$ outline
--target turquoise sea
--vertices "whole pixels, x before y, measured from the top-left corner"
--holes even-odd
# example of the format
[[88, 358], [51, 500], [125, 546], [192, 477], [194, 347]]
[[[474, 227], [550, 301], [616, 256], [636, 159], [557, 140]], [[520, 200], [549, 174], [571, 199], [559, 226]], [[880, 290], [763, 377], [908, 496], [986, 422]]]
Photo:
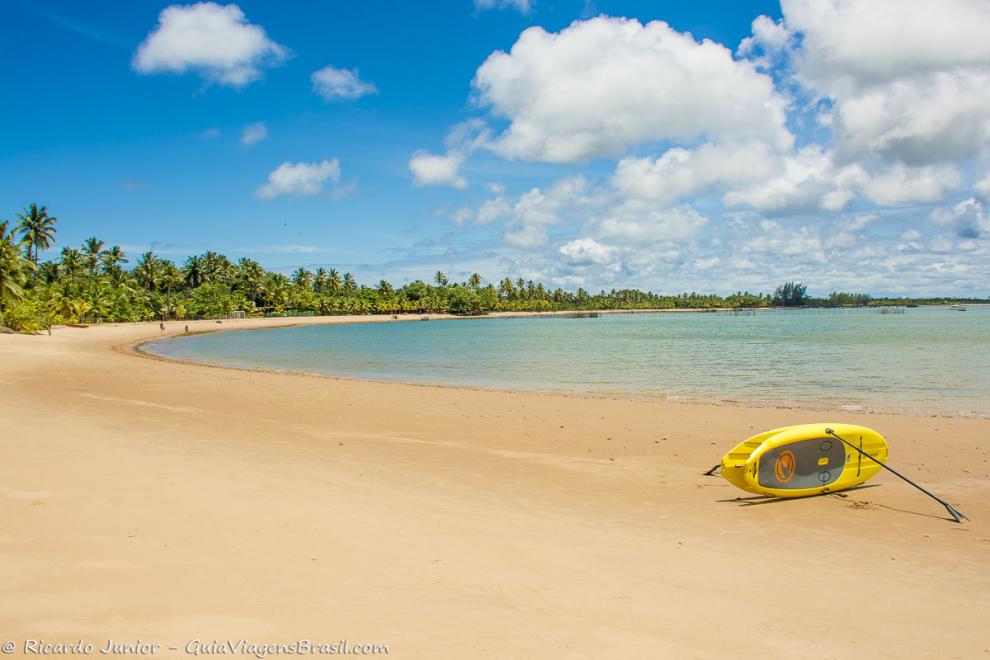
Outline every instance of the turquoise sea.
[[969, 306], [964, 313], [937, 306], [908, 309], [902, 314], [879, 314], [859, 311], [764, 313], [749, 316], [705, 313], [628, 314], [586, 318], [482, 318], [419, 322], [320, 325], [196, 335], [148, 343], [142, 350], [166, 357], [241, 367], [296, 371], [348, 378], [596, 395], [828, 408], [990, 416], [990, 306]]

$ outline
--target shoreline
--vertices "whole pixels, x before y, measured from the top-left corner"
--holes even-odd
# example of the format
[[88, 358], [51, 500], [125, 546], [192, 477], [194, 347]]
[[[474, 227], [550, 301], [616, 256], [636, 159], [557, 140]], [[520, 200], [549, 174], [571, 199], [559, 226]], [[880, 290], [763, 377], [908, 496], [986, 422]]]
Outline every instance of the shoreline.
[[[272, 317], [268, 318], [242, 319], [257, 321], [289, 321], [242, 328], [212, 328], [143, 339], [113, 349], [146, 358], [213, 368], [302, 376], [343, 381], [352, 381], [489, 392], [518, 393], [596, 400], [625, 400], [665, 402], [687, 405], [804, 411], [808, 413], [885, 415], [953, 419], [990, 419], [990, 415], [967, 411], [926, 410], [852, 404], [829, 404], [824, 401], [797, 402], [790, 404], [774, 400], [749, 400], [708, 395], [698, 397], [663, 394], [651, 396], [645, 392], [629, 391], [603, 391], [599, 393], [573, 391], [491, 387], [483, 385], [454, 384], [434, 382], [418, 382], [399, 379], [379, 379], [266, 367], [232, 365], [202, 360], [171, 357], [147, 351], [143, 346], [160, 342], [207, 334], [258, 331], [292, 328], [308, 325], [338, 325], [342, 323], [377, 323], [422, 321], [413, 315], [396, 319], [385, 315], [359, 316]], [[503, 315], [460, 316], [447, 314], [430, 316], [429, 321], [448, 321], [507, 318], [536, 318], [546, 316], [541, 312], [508, 312]], [[704, 312], [708, 310], [624, 310], [620, 313], [681, 312]], [[302, 319], [317, 319], [305, 322], [294, 322]], [[355, 318], [368, 320], [360, 321], [350, 320]], [[216, 321], [199, 321], [204, 324]]]
[[[157, 323], [55, 329], [52, 336], [0, 335], [1, 451], [7, 471], [0, 485], [0, 556], [8, 570], [0, 574], [0, 624], [10, 639], [138, 639], [182, 646], [189, 639], [346, 639], [390, 644], [392, 658], [490, 658], [520, 652], [537, 658], [740, 656], [738, 639], [747, 639], [747, 653], [771, 657], [972, 657], [990, 647], [983, 623], [990, 612], [990, 420], [818, 411], [565, 396], [335, 379], [146, 359], [126, 347], [159, 337]], [[891, 442], [891, 463], [969, 515], [970, 524], [949, 523], [938, 505], [888, 475], [878, 475], [859, 490], [759, 507], [723, 480], [700, 475], [741, 439], [768, 428], [832, 417], [877, 428]], [[258, 322], [224, 321], [225, 331]], [[951, 558], [953, 580], [945, 580], [945, 558]], [[190, 329], [205, 330], [213, 322], [189, 322]]]

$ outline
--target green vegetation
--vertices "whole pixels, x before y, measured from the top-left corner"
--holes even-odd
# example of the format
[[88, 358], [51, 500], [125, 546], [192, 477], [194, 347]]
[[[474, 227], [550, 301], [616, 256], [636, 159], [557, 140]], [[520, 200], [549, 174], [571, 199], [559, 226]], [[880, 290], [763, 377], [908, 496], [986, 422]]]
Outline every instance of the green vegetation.
[[628, 289], [590, 293], [581, 288], [573, 293], [520, 278], [485, 284], [477, 272], [461, 283], [451, 283], [444, 272], [434, 273], [431, 284], [418, 280], [397, 288], [383, 279], [373, 286], [360, 285], [351, 274], [320, 268], [313, 272], [301, 267], [290, 276], [265, 270], [258, 262], [245, 258], [234, 262], [216, 251], [190, 257], [180, 266], [149, 251], [140, 255], [128, 270], [129, 259], [122, 249], [92, 236], [78, 248], [63, 247], [55, 260], [40, 261], [39, 254], [55, 244], [57, 218], [49, 216], [45, 207], [32, 204], [19, 214], [16, 226], [0, 221], [0, 329], [37, 333], [53, 324], [227, 317], [240, 310], [250, 315], [295, 315], [432, 313], [477, 314], [493, 311], [567, 311], [571, 310], [736, 308], [774, 306], [830, 306], [972, 302], [986, 301], [951, 299], [873, 299], [865, 294], [834, 292], [824, 299], [807, 297], [807, 286], [798, 282], [783, 283], [772, 295], [740, 292], [726, 296], [692, 293], [665, 295]]

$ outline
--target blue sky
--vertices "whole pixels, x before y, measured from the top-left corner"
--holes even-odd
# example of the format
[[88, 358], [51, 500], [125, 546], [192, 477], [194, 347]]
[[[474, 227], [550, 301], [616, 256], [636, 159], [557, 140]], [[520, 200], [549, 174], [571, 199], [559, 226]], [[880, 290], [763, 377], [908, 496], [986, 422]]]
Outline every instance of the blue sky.
[[0, 194], [5, 218], [36, 200], [60, 218], [58, 245], [77, 244], [93, 234], [136, 254], [148, 248], [177, 261], [210, 248], [287, 272], [300, 265], [337, 267], [369, 282], [385, 277], [399, 284], [443, 270], [460, 280], [476, 270], [487, 278], [524, 276], [571, 289], [634, 286], [665, 292], [767, 290], [783, 279], [802, 278], [816, 294], [839, 288], [874, 292], [990, 295], [987, 141], [990, 118], [984, 83], [990, 82], [990, 51], [979, 43], [990, 21], [986, 4], [962, 0], [866, 3], [848, 0], [827, 11], [807, 0], [776, 2], [554, 2], [538, 0], [460, 0], [425, 2], [175, 4], [145, 1], [88, 3], [11, 0], [1, 9], [0, 38], [12, 45], [31, 33], [35, 48], [6, 48], [0, 93]]

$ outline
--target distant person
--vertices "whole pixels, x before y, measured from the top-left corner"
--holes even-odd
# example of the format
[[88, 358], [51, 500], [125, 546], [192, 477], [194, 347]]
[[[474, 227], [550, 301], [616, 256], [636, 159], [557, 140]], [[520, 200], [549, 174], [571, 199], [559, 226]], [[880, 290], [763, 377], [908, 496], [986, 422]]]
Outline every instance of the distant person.
[[163, 321], [161, 321], [160, 324], [160, 329], [161, 333], [164, 333], [165, 331], [165, 325]]
[[187, 335], [189, 332], [189, 328], [188, 324], [186, 324], [184, 330]]

